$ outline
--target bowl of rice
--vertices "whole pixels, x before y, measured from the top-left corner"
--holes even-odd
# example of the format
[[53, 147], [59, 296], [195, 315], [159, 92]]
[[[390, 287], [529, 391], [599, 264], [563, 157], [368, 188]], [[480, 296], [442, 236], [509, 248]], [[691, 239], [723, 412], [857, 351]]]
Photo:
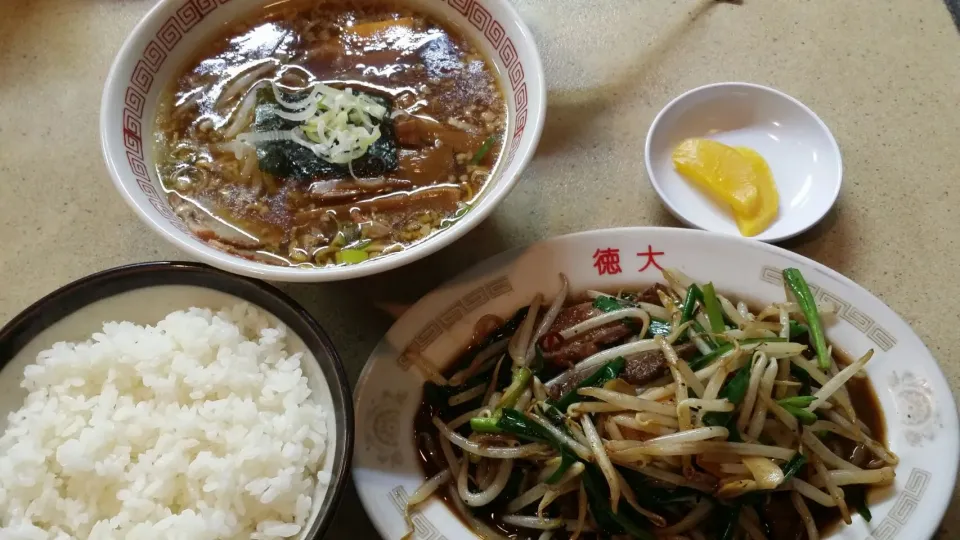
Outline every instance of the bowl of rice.
[[165, 262], [130, 265], [101, 272], [67, 285], [35, 303], [0, 329], [0, 538], [37, 539], [91, 538], [168, 539], [310, 539], [322, 537], [331, 521], [347, 478], [353, 446], [353, 412], [349, 387], [339, 358], [326, 334], [306, 311], [273, 286], [194, 263]]

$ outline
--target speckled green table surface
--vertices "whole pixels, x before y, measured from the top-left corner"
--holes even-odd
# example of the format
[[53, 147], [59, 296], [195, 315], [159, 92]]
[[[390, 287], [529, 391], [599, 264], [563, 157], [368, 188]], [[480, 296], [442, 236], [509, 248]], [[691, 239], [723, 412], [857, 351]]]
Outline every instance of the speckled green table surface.
[[[452, 275], [506, 248], [573, 231], [629, 225], [678, 225], [661, 206], [646, 178], [643, 163], [643, 137], [655, 114], [673, 95], [703, 84], [734, 79], [772, 85], [806, 102], [831, 127], [843, 152], [845, 178], [838, 204], [818, 227], [784, 245], [836, 269], [872, 291], [909, 322], [939, 360], [955, 391], [960, 387], [960, 317], [955, 304], [960, 295], [960, 189], [954, 180], [960, 167], [960, 37], [942, 0], [744, 1], [740, 5], [701, 0], [515, 0], [518, 10], [533, 30], [543, 57], [549, 89], [546, 128], [536, 156], [512, 194], [486, 222], [449, 248], [415, 264], [379, 276], [338, 284], [282, 286], [326, 326], [354, 382], [368, 355], [399, 311]], [[101, 90], [108, 68], [125, 35], [153, 3], [149, 0], [4, 0], [0, 26], [0, 323], [8, 320], [33, 301], [61, 285], [95, 271], [126, 263], [186, 257], [140, 223], [116, 193], [101, 158], [98, 129]], [[376, 538], [351, 485], [328, 537]], [[938, 539], [960, 539], [960, 499], [955, 495]]]

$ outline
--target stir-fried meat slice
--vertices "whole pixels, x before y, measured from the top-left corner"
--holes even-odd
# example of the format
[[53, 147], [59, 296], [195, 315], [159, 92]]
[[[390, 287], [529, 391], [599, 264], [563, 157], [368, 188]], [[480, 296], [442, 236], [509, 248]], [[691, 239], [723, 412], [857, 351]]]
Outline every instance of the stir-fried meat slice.
[[559, 332], [571, 327], [590, 318], [600, 315], [602, 311], [594, 307], [592, 301], [587, 301], [563, 308], [558, 314], [553, 324], [549, 330], [551, 332]]
[[805, 528], [801, 518], [794, 507], [787, 493], [772, 493], [762, 506], [763, 518], [769, 526], [771, 537], [780, 540], [801, 540], [806, 538]]
[[577, 386], [592, 373], [592, 370], [574, 375], [561, 384], [553, 386], [546, 387], [547, 392], [551, 400], [558, 400], [565, 394]]
[[669, 289], [664, 285], [658, 283], [644, 290], [638, 299], [642, 302], [658, 305], [662, 305], [658, 292], [659, 290], [669, 294]]
[[[628, 336], [637, 331], [636, 327], [624, 321], [615, 321], [599, 327], [568, 341], [563, 342], [553, 348], [544, 351], [544, 358], [552, 363], [563, 366], [571, 366], [604, 348]], [[595, 307], [592, 302], [584, 302], [562, 309], [547, 335], [555, 335], [579, 323], [603, 314], [603, 311]], [[646, 290], [640, 298], [646, 298], [656, 295], [655, 289], [662, 286], [656, 285]], [[649, 302], [659, 305], [659, 299]]]
[[[552, 363], [563, 366], [570, 366], [599, 351], [601, 346], [609, 345], [630, 335], [632, 331], [626, 322], [618, 321], [597, 328], [568, 341], [562, 343], [555, 349], [544, 351], [543, 355], [546, 360]], [[579, 323], [602, 314], [602, 310], [594, 307], [592, 302], [584, 302], [566, 308], [561, 311], [548, 333], [554, 335]]]
[[[584, 334], [543, 351], [544, 359], [561, 367], [570, 367], [590, 356], [637, 332], [637, 327], [633, 324], [623, 321], [615, 321], [594, 329]], [[632, 384], [639, 385], [645, 384], [664, 375], [666, 371], [666, 359], [662, 352], [654, 350], [626, 357], [626, 366], [621, 378]], [[592, 302], [584, 302], [567, 307], [561, 311], [547, 334], [547, 339], [555, 339], [560, 332], [588, 319], [601, 315], [603, 311], [595, 307]], [[553, 388], [551, 392], [556, 398], [578, 384], [590, 374], [583, 373], [561, 385]], [[642, 293], [640, 300], [654, 304], [660, 305], [657, 289], [667, 290], [660, 284], [652, 286]], [[679, 357], [690, 360], [698, 350], [691, 342], [676, 346]]]
[[[666, 358], [662, 351], [654, 350], [641, 353], [627, 358], [625, 369], [621, 376], [626, 382], [636, 385], [646, 384], [666, 374]], [[680, 358], [687, 360], [692, 359], [697, 351], [696, 346], [690, 342], [675, 346], [675, 350]]]
[[[633, 385], [643, 385], [666, 375], [666, 358], [662, 351], [654, 350], [641, 353], [627, 357], [624, 370], [621, 374], [620, 378]], [[577, 386], [582, 381], [590, 375], [592, 371], [587, 371], [572, 377], [562, 384], [548, 389], [551, 398], [556, 399]], [[695, 356], [697, 349], [692, 343], [685, 343], [676, 346], [675, 350], [682, 359], [689, 360]]]

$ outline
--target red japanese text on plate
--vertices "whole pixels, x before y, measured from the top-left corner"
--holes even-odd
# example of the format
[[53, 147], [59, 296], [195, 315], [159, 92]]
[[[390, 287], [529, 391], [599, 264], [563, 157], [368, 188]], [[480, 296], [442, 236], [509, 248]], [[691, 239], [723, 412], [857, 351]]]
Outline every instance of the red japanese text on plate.
[[663, 251], [654, 251], [651, 245], [648, 244], [646, 252], [637, 253], [637, 257], [646, 257], [646, 262], [639, 270], [639, 272], [643, 272], [651, 266], [653, 266], [662, 271], [664, 269], [656, 262], [656, 257], [665, 255]]
[[593, 255], [594, 262], [593, 267], [597, 269], [598, 275], [603, 275], [607, 274], [611, 275], [620, 274], [622, 271], [620, 264], [620, 250], [617, 248], [610, 248], [600, 249], [598, 248]]
[[635, 266], [631, 263], [631, 259], [621, 260], [621, 249], [612, 247], [597, 247], [592, 255], [593, 266], [599, 276], [608, 275], [617, 275], [623, 273], [623, 266], [638, 268], [637, 272], [644, 272], [652, 267], [658, 270], [663, 271], [663, 267], [657, 259], [665, 255], [665, 251], [657, 251], [652, 245], [648, 244], [645, 251], [636, 252]]

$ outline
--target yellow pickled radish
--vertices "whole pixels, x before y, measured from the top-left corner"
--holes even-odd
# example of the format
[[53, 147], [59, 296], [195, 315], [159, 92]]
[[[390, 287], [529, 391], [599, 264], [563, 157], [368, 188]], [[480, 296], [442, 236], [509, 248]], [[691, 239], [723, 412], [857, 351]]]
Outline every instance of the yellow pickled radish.
[[745, 156], [730, 146], [708, 139], [687, 139], [675, 148], [672, 156], [675, 168], [682, 175], [692, 180], [708, 192], [731, 206], [735, 213], [750, 215], [756, 213], [759, 203], [755, 166]]
[[759, 203], [756, 212], [750, 216], [734, 212], [736, 223], [741, 234], [748, 237], [755, 236], [769, 227], [778, 214], [779, 198], [775, 183], [768, 164], [761, 155], [752, 149], [744, 147], [735, 147], [735, 150], [745, 157], [751, 164], [755, 173]]

